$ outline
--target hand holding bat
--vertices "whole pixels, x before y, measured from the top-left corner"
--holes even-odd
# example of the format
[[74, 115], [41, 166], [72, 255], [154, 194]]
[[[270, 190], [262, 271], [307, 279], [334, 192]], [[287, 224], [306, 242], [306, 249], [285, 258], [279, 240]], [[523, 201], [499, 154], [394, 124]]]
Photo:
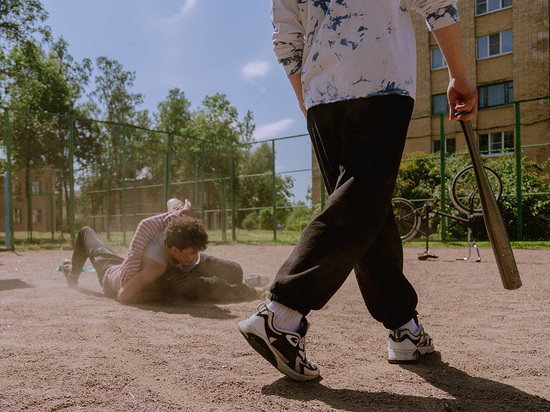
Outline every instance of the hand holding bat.
[[[522, 285], [518, 270], [503, 220], [486, 174], [484, 169], [471, 123], [471, 121], [467, 121], [459, 120], [465, 136], [468, 148], [472, 161], [479, 193], [486, 228], [495, 256], [504, 288], [512, 290], [517, 289]], [[464, 113], [458, 112], [455, 117]]]

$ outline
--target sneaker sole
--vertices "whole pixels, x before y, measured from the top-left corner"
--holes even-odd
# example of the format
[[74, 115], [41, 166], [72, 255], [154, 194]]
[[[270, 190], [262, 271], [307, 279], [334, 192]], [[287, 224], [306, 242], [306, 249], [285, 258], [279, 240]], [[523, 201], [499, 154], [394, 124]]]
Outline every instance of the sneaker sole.
[[297, 381], [308, 381], [316, 379], [319, 375], [313, 376], [308, 376], [297, 373], [286, 365], [274, 351], [273, 351], [262, 337], [260, 332], [253, 328], [245, 321], [238, 323], [238, 329], [253, 349], [255, 350], [278, 370], [291, 379]]
[[434, 352], [434, 347], [417, 348], [412, 354], [407, 351], [392, 351], [392, 353], [388, 352], [388, 357], [387, 359], [390, 364], [413, 364], [418, 362], [423, 355], [429, 354]]

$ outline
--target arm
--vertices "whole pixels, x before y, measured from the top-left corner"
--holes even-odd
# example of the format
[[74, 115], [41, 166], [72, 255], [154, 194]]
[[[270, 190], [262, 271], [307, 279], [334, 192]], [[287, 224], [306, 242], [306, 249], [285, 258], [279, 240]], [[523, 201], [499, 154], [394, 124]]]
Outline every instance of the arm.
[[307, 117], [307, 110], [304, 105], [303, 95], [302, 90], [301, 73], [297, 73], [288, 77], [296, 95], [299, 105], [300, 108], [304, 115], [305, 116]]
[[142, 263], [140, 271], [121, 287], [116, 296], [121, 303], [130, 304], [144, 302], [157, 299], [161, 296], [153, 290], [147, 290], [159, 277], [163, 275], [166, 270], [167, 266], [151, 259], [143, 255], [142, 259]]
[[275, 53], [278, 60], [283, 66], [292, 86], [298, 100], [299, 106], [303, 113], [307, 115], [307, 110], [304, 106], [301, 78], [302, 60], [304, 44], [304, 30], [300, 20], [300, 12], [297, 0], [271, 0], [271, 13], [274, 30], [272, 38]]
[[[416, 9], [425, 18], [427, 26], [434, 36], [444, 56], [448, 66], [450, 79], [447, 93], [450, 115], [450, 120], [471, 120], [477, 113], [477, 90], [468, 77], [464, 60], [458, 10], [456, 6], [457, 0], [404, 0], [408, 8]], [[458, 111], [470, 112], [457, 117], [453, 115]]]
[[478, 93], [475, 86], [468, 77], [464, 60], [461, 41], [461, 36], [459, 23], [456, 23], [433, 31], [433, 34], [446, 60], [449, 72], [449, 84], [447, 92], [450, 114], [450, 120], [454, 120], [456, 111], [462, 111], [469, 113], [455, 117], [459, 120], [470, 120], [476, 116], [478, 104]]

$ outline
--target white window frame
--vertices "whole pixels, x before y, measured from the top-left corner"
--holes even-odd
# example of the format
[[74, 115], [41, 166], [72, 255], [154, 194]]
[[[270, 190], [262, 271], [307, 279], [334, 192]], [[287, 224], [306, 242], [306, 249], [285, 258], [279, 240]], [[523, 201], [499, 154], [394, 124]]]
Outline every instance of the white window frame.
[[[450, 139], [445, 139], [445, 153], [447, 154], [451, 154], [456, 153], [456, 139], [454, 138], [448, 138]], [[436, 150], [436, 144], [440, 144], [441, 140], [432, 140], [432, 153], [436, 153], [441, 150], [440, 149]], [[454, 151], [449, 151], [449, 146], [452, 141], [454, 147]]]
[[[445, 114], [449, 112], [448, 102], [447, 99], [447, 94], [445, 93], [440, 94], [432, 95], [432, 115], [438, 115]], [[446, 107], [445, 111], [441, 111], [435, 112], [435, 108], [434, 101], [436, 97], [438, 97], [442, 99], [445, 99]]]
[[42, 209], [33, 209], [32, 212], [32, 223], [38, 225], [42, 224], [42, 218], [43, 216]]
[[32, 181], [32, 186], [31, 186], [33, 195], [34, 194], [39, 194], [41, 191], [41, 181], [37, 180], [36, 181]]
[[[509, 81], [505, 82], [478, 86], [478, 99], [479, 108], [482, 109], [501, 106], [505, 105], [509, 105], [513, 103], [514, 99], [513, 92], [514, 94], [514, 86], [513, 81]], [[489, 100], [489, 89], [496, 86], [502, 86], [504, 94], [504, 102], [496, 104], [488, 104]]]
[[[481, 147], [481, 141], [486, 135], [488, 140], [487, 142], [488, 150], [483, 150], [479, 147], [480, 151], [482, 151], [483, 155], [488, 157], [492, 157], [506, 155], [511, 155], [515, 153], [514, 135], [512, 131], [501, 131], [503, 132], [498, 132], [482, 134], [479, 135], [478, 143]], [[505, 142], [507, 134], [512, 134], [512, 147], [506, 147]], [[500, 141], [500, 149], [492, 149], [496, 141]]]
[[[490, 35], [477, 38], [477, 60], [481, 60], [495, 57], [513, 53], [513, 35], [512, 30], [502, 31], [504, 32], [495, 33]], [[511, 40], [512, 42], [510, 51], [503, 51], [503, 36], [506, 32], [511, 34]], [[498, 36], [498, 43], [499, 52], [491, 54], [490, 49], [491, 38], [495, 39], [495, 36]], [[482, 46], [486, 51], [486, 55], [480, 56]]]
[[[476, 0], [475, 9], [476, 16], [479, 16], [491, 13], [510, 8], [512, 8], [513, 4], [513, 0], [510, 0], [510, 5], [503, 5], [506, 0]], [[486, 6], [486, 11], [484, 12], [479, 13], [478, 11], [478, 7], [483, 4], [487, 5]], [[494, 8], [490, 10], [489, 11], [491, 2], [492, 3], [498, 3], [498, 4], [497, 8]]]
[[[440, 49], [436, 48], [431, 50], [431, 70], [433, 71], [442, 69], [447, 68], [447, 64], [445, 59]], [[442, 64], [435, 63], [436, 60], [440, 60]], [[436, 58], [434, 58], [434, 54], [436, 54]]]

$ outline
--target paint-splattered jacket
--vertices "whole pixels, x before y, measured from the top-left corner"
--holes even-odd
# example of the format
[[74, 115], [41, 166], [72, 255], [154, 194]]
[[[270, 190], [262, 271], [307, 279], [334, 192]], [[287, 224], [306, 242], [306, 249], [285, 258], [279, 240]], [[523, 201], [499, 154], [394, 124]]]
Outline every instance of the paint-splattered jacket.
[[414, 33], [408, 10], [416, 10], [424, 16], [430, 30], [441, 28], [457, 22], [459, 18], [455, 0], [272, 0], [272, 19], [274, 27], [273, 41], [275, 54], [289, 76], [301, 72], [305, 108], [320, 104], [380, 94], [400, 94], [415, 98], [416, 82], [416, 53]]

